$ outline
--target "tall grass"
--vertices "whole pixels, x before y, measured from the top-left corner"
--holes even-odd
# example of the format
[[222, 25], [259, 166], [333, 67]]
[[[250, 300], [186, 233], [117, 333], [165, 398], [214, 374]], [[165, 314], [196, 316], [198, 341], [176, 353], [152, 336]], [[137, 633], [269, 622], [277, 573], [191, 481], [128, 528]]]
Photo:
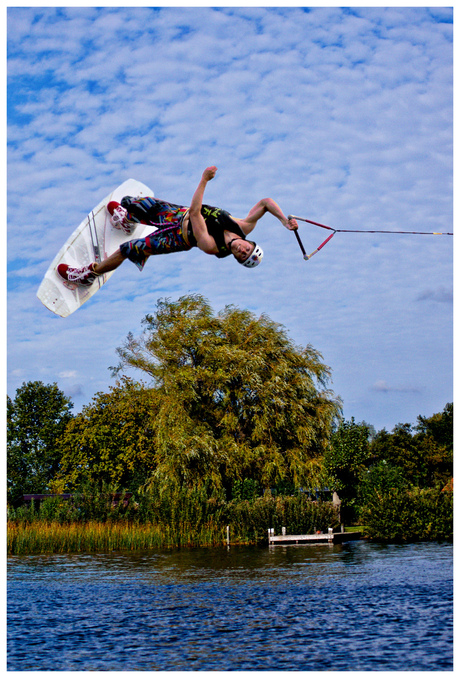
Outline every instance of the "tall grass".
[[57, 522], [37, 522], [30, 523], [9, 522], [8, 527], [8, 555], [23, 555], [41, 553], [100, 552], [124, 550], [146, 550], [160, 547], [199, 546], [213, 546], [224, 543], [226, 529], [211, 522], [197, 528], [189, 524], [183, 524], [180, 529], [167, 525], [139, 524], [124, 522], [104, 523], [93, 521], [63, 525]]
[[139, 550], [162, 547], [199, 546], [212, 546], [226, 543], [228, 525], [231, 544], [248, 544], [266, 542], [268, 527], [279, 533], [284, 525], [290, 534], [306, 533], [338, 526], [337, 516], [331, 504], [311, 501], [304, 495], [300, 494], [290, 497], [273, 497], [269, 494], [249, 500], [230, 501], [208, 496], [204, 490], [182, 490], [171, 496], [152, 493], [140, 495], [127, 507], [115, 506], [100, 496], [95, 498], [92, 505], [88, 497], [81, 503], [72, 503], [54, 499], [45, 500], [39, 508], [31, 506], [9, 511], [8, 533], [8, 554], [15, 555], [41, 553], [91, 552], [117, 550]]

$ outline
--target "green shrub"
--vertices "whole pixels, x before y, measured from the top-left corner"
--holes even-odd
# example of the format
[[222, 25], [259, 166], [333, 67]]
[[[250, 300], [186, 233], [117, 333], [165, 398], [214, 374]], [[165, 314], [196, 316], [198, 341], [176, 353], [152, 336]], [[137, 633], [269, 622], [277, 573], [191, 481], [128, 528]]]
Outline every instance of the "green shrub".
[[232, 488], [232, 498], [237, 501], [246, 500], [250, 500], [254, 499], [261, 494], [261, 490], [259, 482], [256, 480], [245, 478], [247, 479], [235, 481]]
[[59, 496], [33, 501], [28, 504], [24, 504], [16, 508], [8, 507], [8, 519], [25, 523], [44, 522], [54, 522], [62, 524], [73, 522], [83, 522], [94, 520], [101, 522], [117, 520], [129, 515], [129, 508], [124, 507], [123, 496], [120, 501], [114, 501], [114, 489], [104, 485], [101, 491], [91, 487], [86, 487], [79, 492], [75, 493], [71, 499], [65, 499]]
[[369, 496], [361, 514], [362, 520], [366, 527], [365, 535], [371, 539], [396, 542], [435, 540], [451, 540], [453, 536], [453, 494], [449, 492], [443, 492], [439, 489], [421, 490], [417, 488], [403, 491], [394, 489], [382, 493], [375, 491], [373, 495]]

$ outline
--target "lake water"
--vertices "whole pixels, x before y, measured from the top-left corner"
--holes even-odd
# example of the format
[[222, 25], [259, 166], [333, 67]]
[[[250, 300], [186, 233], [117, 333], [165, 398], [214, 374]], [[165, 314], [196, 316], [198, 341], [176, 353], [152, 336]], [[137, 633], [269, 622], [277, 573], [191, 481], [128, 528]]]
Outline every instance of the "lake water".
[[378, 545], [361, 541], [338, 545], [313, 545], [221, 548], [100, 554], [14, 557], [8, 558], [8, 671], [201, 671], [205, 670], [342, 671], [406, 670], [453, 671], [453, 549], [451, 544]]

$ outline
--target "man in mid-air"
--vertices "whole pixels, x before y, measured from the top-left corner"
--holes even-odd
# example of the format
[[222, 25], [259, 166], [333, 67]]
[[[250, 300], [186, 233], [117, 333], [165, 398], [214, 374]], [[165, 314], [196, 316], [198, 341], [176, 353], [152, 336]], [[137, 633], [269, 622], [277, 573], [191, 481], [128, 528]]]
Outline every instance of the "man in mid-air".
[[144, 238], [132, 240], [122, 244], [117, 251], [101, 262], [95, 262], [81, 268], [73, 268], [64, 263], [58, 266], [58, 274], [66, 281], [83, 286], [90, 286], [98, 276], [117, 269], [127, 258], [142, 269], [148, 257], [153, 255], [184, 251], [197, 247], [205, 253], [222, 258], [233, 254], [237, 261], [247, 267], [255, 267], [262, 261], [263, 250], [255, 242], [245, 239], [267, 211], [278, 218], [284, 226], [290, 230], [296, 230], [298, 225], [295, 219], [288, 219], [274, 200], [267, 198], [260, 200], [250, 211], [244, 219], [236, 219], [223, 209], [202, 204], [205, 189], [208, 182], [213, 179], [217, 171], [215, 165], [205, 169], [200, 182], [193, 196], [190, 207], [184, 207], [150, 197], [144, 198], [136, 198], [125, 196], [120, 203], [113, 201], [107, 205], [112, 225], [128, 234], [132, 233], [136, 226], [140, 223], [157, 227], [156, 231]]

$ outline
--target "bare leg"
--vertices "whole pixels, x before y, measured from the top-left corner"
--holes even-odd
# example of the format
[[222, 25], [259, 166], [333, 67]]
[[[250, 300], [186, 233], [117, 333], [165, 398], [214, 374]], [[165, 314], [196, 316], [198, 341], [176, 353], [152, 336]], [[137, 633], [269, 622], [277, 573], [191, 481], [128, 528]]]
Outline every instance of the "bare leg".
[[113, 271], [121, 265], [125, 259], [122, 255], [119, 249], [102, 262], [93, 264], [93, 268], [94, 272], [99, 275]]

